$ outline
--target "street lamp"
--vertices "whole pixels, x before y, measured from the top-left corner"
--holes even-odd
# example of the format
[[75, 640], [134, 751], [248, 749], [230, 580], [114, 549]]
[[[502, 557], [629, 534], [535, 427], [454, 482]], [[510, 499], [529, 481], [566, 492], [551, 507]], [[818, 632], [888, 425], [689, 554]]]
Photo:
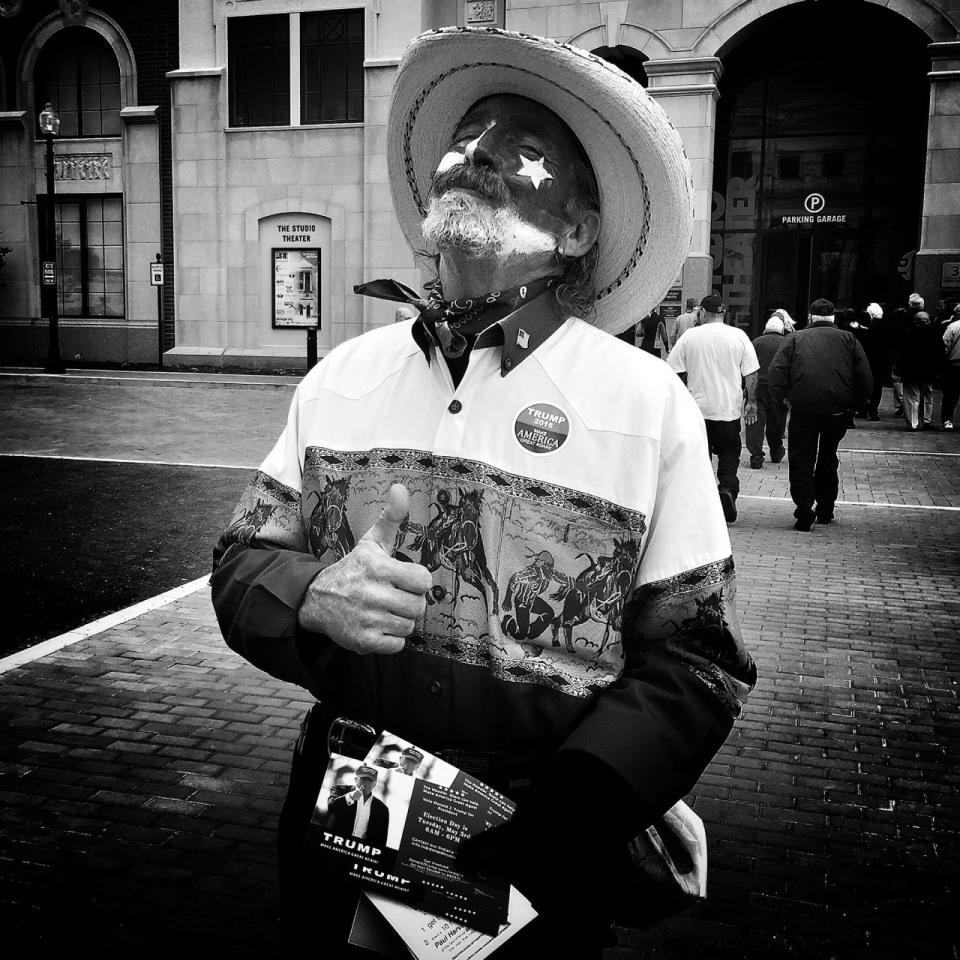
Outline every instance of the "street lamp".
[[39, 124], [46, 143], [46, 189], [47, 197], [45, 243], [46, 256], [42, 266], [41, 303], [45, 287], [54, 287], [47, 295], [49, 332], [47, 362], [45, 368], [46, 373], [65, 373], [65, 366], [60, 356], [57, 293], [55, 214], [54, 160], [53, 139], [59, 132], [60, 117], [48, 101], [39, 116]]

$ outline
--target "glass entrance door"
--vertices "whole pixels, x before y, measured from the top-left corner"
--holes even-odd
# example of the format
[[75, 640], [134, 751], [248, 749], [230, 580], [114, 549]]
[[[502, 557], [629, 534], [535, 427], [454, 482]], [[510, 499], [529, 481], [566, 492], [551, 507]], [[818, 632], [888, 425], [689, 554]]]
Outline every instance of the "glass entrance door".
[[840, 306], [854, 302], [858, 261], [857, 253], [858, 241], [855, 232], [824, 229], [815, 231], [773, 231], [764, 233], [761, 250], [760, 302], [763, 306], [760, 328], [773, 310], [779, 307], [785, 308], [799, 325], [805, 324], [810, 302], [825, 297]]

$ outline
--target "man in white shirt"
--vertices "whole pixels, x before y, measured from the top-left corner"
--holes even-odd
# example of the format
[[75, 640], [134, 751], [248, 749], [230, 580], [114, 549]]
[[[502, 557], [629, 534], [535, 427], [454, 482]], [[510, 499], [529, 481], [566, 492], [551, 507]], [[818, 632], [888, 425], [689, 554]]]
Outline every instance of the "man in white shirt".
[[[746, 334], [739, 328], [725, 325], [723, 321], [726, 307], [721, 298], [710, 294], [701, 301], [701, 323], [680, 338], [668, 358], [669, 365], [681, 376], [696, 401], [705, 421], [710, 452], [718, 457], [717, 471], [719, 494], [726, 522], [731, 523], [737, 519], [736, 499], [739, 492], [738, 468], [741, 450], [740, 420], [742, 414], [748, 426], [757, 420], [756, 394], [759, 363], [754, 347]], [[747, 399], [744, 409], [743, 394], [745, 383]]]

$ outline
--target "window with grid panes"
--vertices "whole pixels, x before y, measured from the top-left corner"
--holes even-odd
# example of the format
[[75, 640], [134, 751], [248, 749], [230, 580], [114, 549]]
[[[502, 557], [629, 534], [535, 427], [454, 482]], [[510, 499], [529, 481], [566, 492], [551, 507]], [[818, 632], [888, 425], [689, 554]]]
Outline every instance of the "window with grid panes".
[[286, 14], [231, 18], [228, 23], [229, 123], [234, 127], [289, 125], [290, 121], [290, 71], [289, 18]]
[[363, 121], [363, 103], [364, 13], [362, 9], [303, 14], [301, 18], [301, 122], [305, 124], [317, 123], [356, 122]]
[[60, 138], [118, 136], [121, 132], [120, 109], [120, 73], [118, 61], [106, 41], [98, 34], [86, 28], [68, 28], [56, 34], [42, 49], [34, 74], [36, 101], [39, 109], [49, 100], [60, 115]]
[[[58, 315], [66, 317], [118, 318], [124, 316], [124, 269], [122, 200], [120, 196], [98, 197], [58, 198], [55, 204]], [[40, 215], [45, 218], [45, 205], [41, 203]]]

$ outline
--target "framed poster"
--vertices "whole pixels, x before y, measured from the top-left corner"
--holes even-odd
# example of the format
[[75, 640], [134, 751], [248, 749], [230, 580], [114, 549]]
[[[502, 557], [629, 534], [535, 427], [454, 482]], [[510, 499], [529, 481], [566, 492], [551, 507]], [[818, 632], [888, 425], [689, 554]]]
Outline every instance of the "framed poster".
[[319, 304], [320, 248], [272, 248], [273, 279], [273, 296], [272, 327], [277, 328], [320, 328]]

